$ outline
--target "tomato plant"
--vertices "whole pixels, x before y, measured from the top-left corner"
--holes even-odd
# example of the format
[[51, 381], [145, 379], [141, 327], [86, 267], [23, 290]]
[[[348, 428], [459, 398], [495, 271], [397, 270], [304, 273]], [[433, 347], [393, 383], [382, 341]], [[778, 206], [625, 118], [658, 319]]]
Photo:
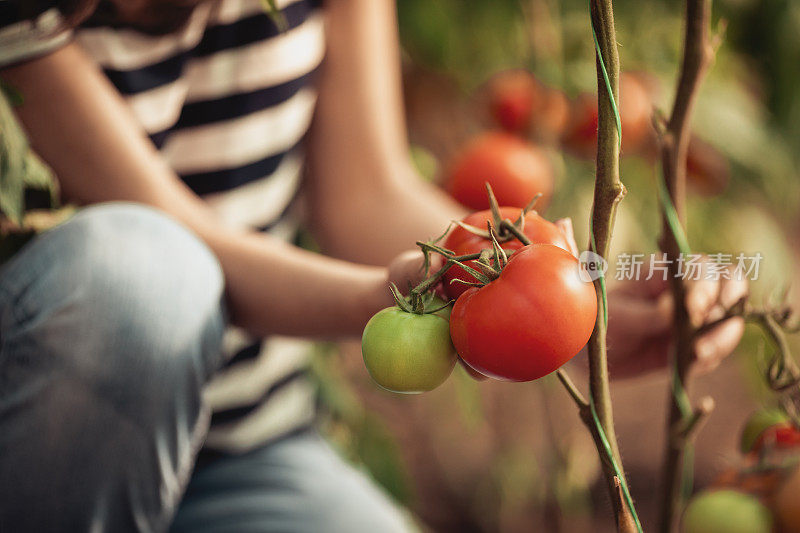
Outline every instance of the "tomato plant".
[[597, 311], [596, 295], [593, 285], [580, 279], [578, 260], [569, 252], [549, 244], [535, 244], [524, 247], [512, 255], [497, 279], [480, 288], [470, 288], [458, 298], [452, 311], [450, 323], [450, 333], [457, 352], [466, 363], [482, 374], [511, 381], [527, 381], [539, 378], [557, 369], [578, 353], [588, 340], [594, 327]]
[[545, 206], [552, 194], [553, 184], [553, 170], [546, 154], [534, 145], [510, 134], [499, 132], [487, 132], [477, 137], [470, 142], [459, 152], [451, 163], [446, 180], [446, 188], [450, 195], [465, 206], [476, 210], [489, 208], [489, 204], [485, 191], [485, 183], [490, 182], [500, 205], [522, 208], [537, 194], [542, 193], [540, 204]]
[[419, 314], [405, 311], [396, 306], [381, 310], [371, 318], [365, 327], [362, 338], [362, 352], [365, 364], [372, 379], [382, 387], [390, 391], [404, 393], [418, 393], [434, 389], [445, 381], [452, 371], [456, 362], [456, 353], [450, 338], [447, 316], [449, 309], [436, 313]]
[[[557, 226], [543, 218], [534, 211], [530, 211], [525, 214], [522, 229], [523, 233], [534, 243], [543, 243], [552, 244], [568, 251], [569, 247], [565, 236]], [[457, 255], [464, 255], [474, 253], [492, 247], [490, 239], [486, 236], [479, 235], [457, 225], [448, 235], [443, 245], [447, 249], [453, 251]], [[468, 282], [477, 282], [474, 277], [456, 265], [446, 272], [444, 279], [444, 290], [449, 298], [456, 299], [470, 287], [462, 283], [452, 282], [457, 279]], [[487, 222], [493, 220], [492, 210], [483, 210], [469, 215], [463, 219], [461, 223], [478, 228], [487, 228]], [[509, 207], [500, 207], [499, 211], [502, 218], [514, 221], [520, 216], [520, 209]], [[517, 250], [523, 247], [522, 243], [513, 237], [500, 243], [504, 250]]]

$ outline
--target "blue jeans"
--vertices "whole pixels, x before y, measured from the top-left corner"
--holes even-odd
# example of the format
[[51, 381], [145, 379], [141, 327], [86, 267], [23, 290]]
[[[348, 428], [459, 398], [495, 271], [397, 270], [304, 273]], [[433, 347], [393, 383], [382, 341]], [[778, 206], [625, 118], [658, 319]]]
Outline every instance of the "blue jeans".
[[219, 265], [208, 249], [185, 229], [152, 209], [130, 204], [108, 204], [86, 208], [69, 221], [33, 240], [0, 269], [0, 532], [101, 531], [165, 531], [174, 523], [174, 531], [404, 531], [401, 515], [363, 478], [348, 468], [313, 434], [295, 435], [246, 455], [223, 457], [194, 470], [194, 460], [207, 430], [208, 413], [202, 401], [202, 389], [221, 361], [220, 342], [225, 323], [222, 311], [223, 279]]

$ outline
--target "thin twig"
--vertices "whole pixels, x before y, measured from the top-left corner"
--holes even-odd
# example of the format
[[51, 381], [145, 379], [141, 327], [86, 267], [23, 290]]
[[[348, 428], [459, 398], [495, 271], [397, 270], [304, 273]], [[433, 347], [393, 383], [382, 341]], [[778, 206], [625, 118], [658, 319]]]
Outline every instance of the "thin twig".
[[685, 426], [679, 431], [677, 435], [673, 435], [673, 438], [688, 440], [692, 440], [702, 427], [703, 424], [715, 407], [715, 403], [712, 397], [706, 396], [699, 402], [699, 406], [694, 410], [691, 417], [685, 422]]
[[562, 368], [556, 372], [558, 378], [561, 382], [580, 410], [583, 411], [589, 408], [589, 404], [564, 369]]
[[706, 323], [695, 330], [695, 337], [699, 337], [709, 332], [731, 318], [740, 317], [747, 319], [751, 312], [747, 306], [747, 302], [748, 296], [746, 295], [741, 297], [738, 301], [724, 311], [724, 315], [715, 320]]

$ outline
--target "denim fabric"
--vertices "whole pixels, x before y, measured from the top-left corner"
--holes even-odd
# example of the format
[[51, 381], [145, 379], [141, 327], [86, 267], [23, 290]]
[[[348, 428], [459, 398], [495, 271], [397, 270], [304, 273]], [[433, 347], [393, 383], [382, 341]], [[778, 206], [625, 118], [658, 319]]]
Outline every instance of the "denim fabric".
[[86, 208], [66, 223], [34, 239], [0, 269], [0, 533], [166, 531], [174, 520], [173, 532], [397, 532], [409, 530], [401, 513], [361, 475], [348, 466], [315, 433], [296, 434], [242, 456], [220, 456], [193, 471], [194, 459], [207, 431], [208, 416], [200, 393], [221, 361], [223, 275], [215, 258], [198, 239], [162, 214], [139, 205], [112, 203]]
[[130, 204], [106, 204], [85, 209], [69, 221], [33, 240], [0, 270], [0, 532], [97, 531], [163, 531], [168, 527], [189, 477], [195, 453], [205, 437], [208, 416], [201, 404], [201, 389], [219, 362], [224, 319], [221, 310], [223, 279], [217, 261], [207, 248], [186, 230], [154, 210]]
[[257, 450], [238, 456], [224, 456], [196, 469], [169, 533], [262, 533], [266, 532], [299, 533], [395, 533], [414, 531], [415, 527], [365, 476], [342, 461], [324, 440], [311, 429], [285, 437]]

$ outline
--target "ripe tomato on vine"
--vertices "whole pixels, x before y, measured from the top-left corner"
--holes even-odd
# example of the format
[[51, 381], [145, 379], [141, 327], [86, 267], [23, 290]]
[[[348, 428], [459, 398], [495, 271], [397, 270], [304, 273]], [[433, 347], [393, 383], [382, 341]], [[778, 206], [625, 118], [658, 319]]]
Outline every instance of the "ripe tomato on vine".
[[498, 277], [484, 286], [470, 288], [456, 300], [450, 319], [450, 334], [459, 356], [471, 367], [482, 374], [499, 379], [514, 381], [528, 381], [540, 378], [556, 370], [577, 354], [587, 342], [593, 330], [597, 314], [596, 294], [592, 284], [581, 279], [579, 261], [568, 251], [550, 244], [534, 244], [524, 247], [512, 255]]

